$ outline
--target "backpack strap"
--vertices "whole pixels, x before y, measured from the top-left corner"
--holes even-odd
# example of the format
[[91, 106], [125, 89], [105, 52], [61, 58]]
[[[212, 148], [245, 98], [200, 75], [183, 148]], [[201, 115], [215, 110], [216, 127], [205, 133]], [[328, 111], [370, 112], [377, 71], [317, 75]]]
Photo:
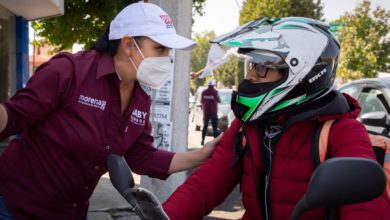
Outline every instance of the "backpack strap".
[[311, 151], [314, 164], [314, 167], [316, 167], [325, 161], [328, 157], [328, 139], [330, 131], [330, 129], [335, 120], [327, 120], [329, 121], [324, 121], [317, 124], [313, 133], [312, 140], [312, 149]]
[[[311, 148], [312, 157], [314, 165], [314, 169], [322, 163], [329, 157], [328, 148], [328, 139], [330, 131], [330, 129], [335, 120], [328, 120], [326, 121], [322, 121], [316, 125], [316, 126], [313, 133], [312, 140], [312, 150]], [[329, 220], [333, 220], [338, 219], [337, 217], [336, 210], [334, 207], [326, 207], [325, 210], [325, 219]]]

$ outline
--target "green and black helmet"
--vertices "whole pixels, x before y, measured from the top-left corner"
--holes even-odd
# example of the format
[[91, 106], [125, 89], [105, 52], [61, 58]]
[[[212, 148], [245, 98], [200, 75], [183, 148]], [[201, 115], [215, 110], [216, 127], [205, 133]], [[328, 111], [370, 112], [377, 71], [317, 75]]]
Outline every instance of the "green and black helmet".
[[235, 54], [240, 58], [246, 61], [263, 65], [267, 67], [283, 70], [285, 76], [273, 85], [265, 90], [260, 90], [251, 94], [245, 94], [235, 91], [233, 92], [232, 103], [232, 108], [236, 117], [245, 123], [290, 111], [300, 107], [304, 104], [309, 103], [325, 95], [331, 90], [335, 78], [337, 67], [340, 44], [329, 30], [329, 26], [322, 22], [307, 18], [297, 17], [288, 17], [273, 20], [267, 18], [257, 19], [246, 24], [229, 33], [211, 40], [212, 43], [217, 43], [229, 47], [233, 47], [237, 49]]

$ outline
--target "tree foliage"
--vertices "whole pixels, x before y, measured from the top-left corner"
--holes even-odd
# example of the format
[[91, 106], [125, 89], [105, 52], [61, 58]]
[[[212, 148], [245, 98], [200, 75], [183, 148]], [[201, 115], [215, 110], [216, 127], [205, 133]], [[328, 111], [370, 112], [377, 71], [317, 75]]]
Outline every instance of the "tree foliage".
[[390, 25], [390, 11], [387, 11], [379, 7], [372, 11], [370, 7], [370, 2], [365, 0], [355, 8], [355, 10], [351, 13], [347, 13], [335, 22], [342, 23], [344, 27], [342, 27], [337, 35], [341, 44], [341, 48], [339, 62], [338, 76], [344, 81], [362, 78], [376, 77], [379, 71], [388, 72], [390, 71], [390, 41], [389, 37]]
[[205, 15], [204, 14], [204, 10], [203, 9], [205, 8], [203, 8], [206, 1], [207, 0], [193, 0], [192, 9], [193, 7], [193, 14], [197, 14], [196, 13], [200, 15], [201, 16]]
[[[41, 38], [45, 43], [58, 47], [58, 50], [70, 49], [74, 43], [84, 44], [86, 48], [90, 48], [94, 41], [102, 35], [111, 21], [120, 10], [129, 4], [134, 2], [138, 2], [140, 0], [65, 0], [64, 5], [65, 14], [61, 16], [32, 22], [32, 26], [36, 32], [37, 36]], [[195, 13], [203, 14], [203, 8], [205, 0], [193, 0], [193, 9]], [[34, 42], [38, 44], [42, 42]]]
[[102, 35], [110, 22], [121, 9], [132, 2], [138, 2], [135, 0], [117, 0], [113, 1], [97, 0], [66, 0], [64, 3], [64, 15], [62, 16], [32, 22], [32, 26], [36, 32], [37, 35], [43, 38], [45, 42], [51, 45], [59, 46], [59, 50], [67, 49], [71, 48], [74, 43], [85, 44], [86, 47], [90, 47], [94, 41]]
[[317, 19], [321, 19], [323, 15], [321, 3], [321, 0], [318, 0], [315, 2], [312, 0], [257, 0], [246, 0], [243, 4], [242, 8], [240, 11], [240, 24], [243, 24], [247, 22], [261, 17], [276, 18], [290, 16], [294, 16], [307, 17]]

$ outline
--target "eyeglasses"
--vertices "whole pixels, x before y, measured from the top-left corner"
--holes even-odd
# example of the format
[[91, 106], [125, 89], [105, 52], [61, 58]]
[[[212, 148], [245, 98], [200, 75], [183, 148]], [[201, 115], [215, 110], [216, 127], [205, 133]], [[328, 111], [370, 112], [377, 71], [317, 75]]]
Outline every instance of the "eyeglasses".
[[257, 63], [251, 62], [249, 62], [249, 70], [255, 69], [255, 74], [256, 72], [257, 77], [261, 78], [265, 78], [267, 76], [268, 70], [268, 69], [270, 69], [265, 66]]

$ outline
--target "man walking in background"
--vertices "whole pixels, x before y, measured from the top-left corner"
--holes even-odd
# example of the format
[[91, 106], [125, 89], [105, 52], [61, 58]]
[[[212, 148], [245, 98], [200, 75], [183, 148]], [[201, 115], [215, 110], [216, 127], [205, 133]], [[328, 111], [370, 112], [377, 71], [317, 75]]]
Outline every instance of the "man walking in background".
[[201, 95], [201, 101], [203, 113], [203, 125], [202, 136], [201, 145], [204, 145], [205, 136], [208, 128], [209, 120], [211, 120], [211, 122], [213, 130], [213, 136], [216, 137], [218, 136], [218, 130], [217, 132], [218, 122], [218, 118], [217, 114], [218, 110], [218, 103], [220, 103], [220, 98], [218, 94], [218, 91], [214, 88], [215, 84], [215, 80], [209, 80], [208, 84], [208, 88], [203, 91]]

